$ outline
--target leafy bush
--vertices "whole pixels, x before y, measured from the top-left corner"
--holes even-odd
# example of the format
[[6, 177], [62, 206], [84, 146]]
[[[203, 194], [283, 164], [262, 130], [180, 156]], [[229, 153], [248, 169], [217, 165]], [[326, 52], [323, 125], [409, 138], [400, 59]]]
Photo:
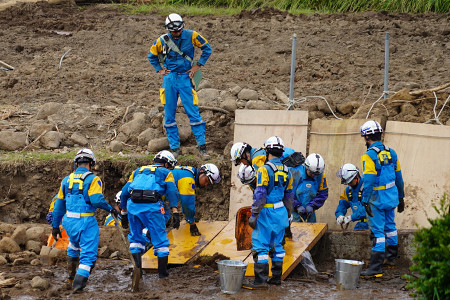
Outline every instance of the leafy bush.
[[414, 236], [414, 244], [416, 248], [416, 253], [413, 257], [414, 264], [409, 269], [420, 276], [408, 275], [405, 276], [408, 281], [407, 288], [414, 288], [416, 292], [415, 296], [424, 299], [450, 299], [450, 203], [445, 193], [441, 200], [439, 209], [433, 206], [439, 215], [435, 220], [428, 219], [431, 225], [431, 228], [422, 228], [417, 231]]

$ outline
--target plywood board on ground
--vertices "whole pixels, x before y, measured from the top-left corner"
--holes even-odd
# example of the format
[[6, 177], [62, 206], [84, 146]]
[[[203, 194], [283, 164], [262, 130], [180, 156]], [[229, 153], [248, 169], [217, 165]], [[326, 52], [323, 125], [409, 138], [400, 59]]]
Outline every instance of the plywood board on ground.
[[[285, 256], [283, 260], [283, 269], [282, 278], [283, 280], [292, 272], [302, 259], [302, 255], [304, 251], [309, 251], [319, 240], [324, 234], [328, 228], [326, 223], [297, 223], [295, 222], [291, 224], [291, 230], [293, 234], [293, 239], [286, 239], [286, 242], [284, 246], [285, 252]], [[254, 266], [253, 257], [251, 255], [245, 260], [248, 264], [245, 276], [250, 277], [254, 276]], [[271, 276], [271, 262], [269, 258], [269, 276]]]
[[[224, 221], [219, 221], [211, 222], [201, 221], [196, 224], [202, 236], [190, 236], [190, 225], [184, 222], [181, 224], [179, 229], [174, 229], [167, 233], [170, 243], [169, 249], [170, 253], [168, 262], [171, 264], [184, 264], [196, 255], [206, 246], [210, 243], [212, 239], [218, 235], [228, 222]], [[154, 256], [153, 249], [151, 249], [142, 256], [142, 265], [144, 269], [157, 269], [157, 257]]]
[[216, 252], [230, 258], [232, 260], [240, 260], [244, 261], [250, 254], [251, 250], [237, 251], [235, 235], [235, 220], [231, 220], [221, 232], [201, 251], [200, 255], [204, 255], [213, 256]]
[[[275, 135], [279, 136], [283, 139], [285, 146], [304, 153], [306, 152], [307, 137], [308, 115], [308, 111], [290, 111], [258, 110], [236, 110], [235, 115], [234, 142], [245, 142], [249, 144], [254, 148], [258, 148], [262, 147], [266, 139]], [[233, 220], [238, 209], [243, 206], [247, 206], [252, 204], [252, 193], [250, 189], [242, 185], [237, 176], [238, 167], [232, 166], [230, 197], [229, 220]]]
[[429, 227], [430, 225], [426, 218], [437, 218], [437, 214], [432, 205], [438, 205], [443, 193], [450, 193], [450, 126], [424, 124], [405, 122], [388, 121], [386, 125], [386, 130], [384, 138], [384, 143], [395, 150], [399, 158], [401, 166], [403, 178], [405, 183], [405, 211], [400, 214], [396, 213], [396, 218], [397, 228], [402, 229], [413, 229], [417, 228], [415, 224], [421, 226]]
[[[311, 122], [309, 153], [318, 153], [323, 156], [325, 163], [325, 173], [327, 180], [329, 190], [328, 198], [323, 207], [316, 211], [317, 221], [327, 223], [330, 229], [340, 229], [336, 222], [335, 211], [339, 202], [339, 198], [346, 186], [341, 184], [339, 179], [336, 177], [336, 173], [343, 164], [347, 163], [351, 163], [361, 169], [360, 162], [360, 158], [366, 150], [364, 139], [360, 135], [360, 126], [364, 124], [367, 120], [363, 119], [345, 120], [324, 120], [316, 119]], [[381, 122], [380, 118], [374, 118], [375, 121]], [[347, 213], [351, 214], [350, 209]]]

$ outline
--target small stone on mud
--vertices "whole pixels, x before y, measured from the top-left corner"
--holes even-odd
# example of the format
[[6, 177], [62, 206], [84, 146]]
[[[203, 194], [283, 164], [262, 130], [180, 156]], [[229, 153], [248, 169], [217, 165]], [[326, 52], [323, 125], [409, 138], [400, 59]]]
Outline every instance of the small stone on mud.
[[49, 282], [45, 279], [39, 276], [35, 276], [31, 281], [31, 285], [34, 289], [35, 288], [42, 290], [46, 290], [49, 286]]
[[42, 262], [38, 259], [33, 259], [30, 263], [30, 265], [37, 266], [42, 264]]
[[44, 276], [52, 276], [54, 275], [53, 271], [52, 271], [48, 269], [42, 268], [42, 272]]

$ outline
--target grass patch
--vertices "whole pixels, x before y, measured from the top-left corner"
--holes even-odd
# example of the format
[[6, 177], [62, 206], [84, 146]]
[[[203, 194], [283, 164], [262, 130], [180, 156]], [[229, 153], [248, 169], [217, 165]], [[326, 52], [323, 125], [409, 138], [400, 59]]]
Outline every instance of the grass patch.
[[154, 13], [162, 15], [167, 15], [173, 12], [177, 12], [183, 15], [232, 15], [240, 13], [243, 10], [249, 10], [257, 8], [272, 8], [288, 12], [292, 14], [325, 13], [338, 13], [353, 12], [376, 11], [384, 11], [402, 13], [424, 13], [428, 12], [447, 13], [450, 11], [450, 1], [446, 0], [182, 0], [160, 1], [151, 0], [148, 2], [139, 2], [134, 0], [125, 4], [119, 4], [125, 13], [132, 14], [145, 14]]

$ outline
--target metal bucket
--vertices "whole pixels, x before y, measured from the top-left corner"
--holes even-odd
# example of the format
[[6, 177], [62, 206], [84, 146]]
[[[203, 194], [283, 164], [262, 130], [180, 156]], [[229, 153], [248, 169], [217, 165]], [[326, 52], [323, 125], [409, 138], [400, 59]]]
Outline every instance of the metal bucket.
[[242, 261], [230, 260], [222, 260], [217, 262], [221, 288], [221, 292], [228, 294], [234, 294], [238, 292], [242, 285], [246, 270], [248, 264]]
[[336, 265], [336, 284], [340, 290], [346, 289], [350, 290], [356, 288], [359, 280], [360, 275], [364, 262], [360, 261], [343, 259], [335, 259]]

